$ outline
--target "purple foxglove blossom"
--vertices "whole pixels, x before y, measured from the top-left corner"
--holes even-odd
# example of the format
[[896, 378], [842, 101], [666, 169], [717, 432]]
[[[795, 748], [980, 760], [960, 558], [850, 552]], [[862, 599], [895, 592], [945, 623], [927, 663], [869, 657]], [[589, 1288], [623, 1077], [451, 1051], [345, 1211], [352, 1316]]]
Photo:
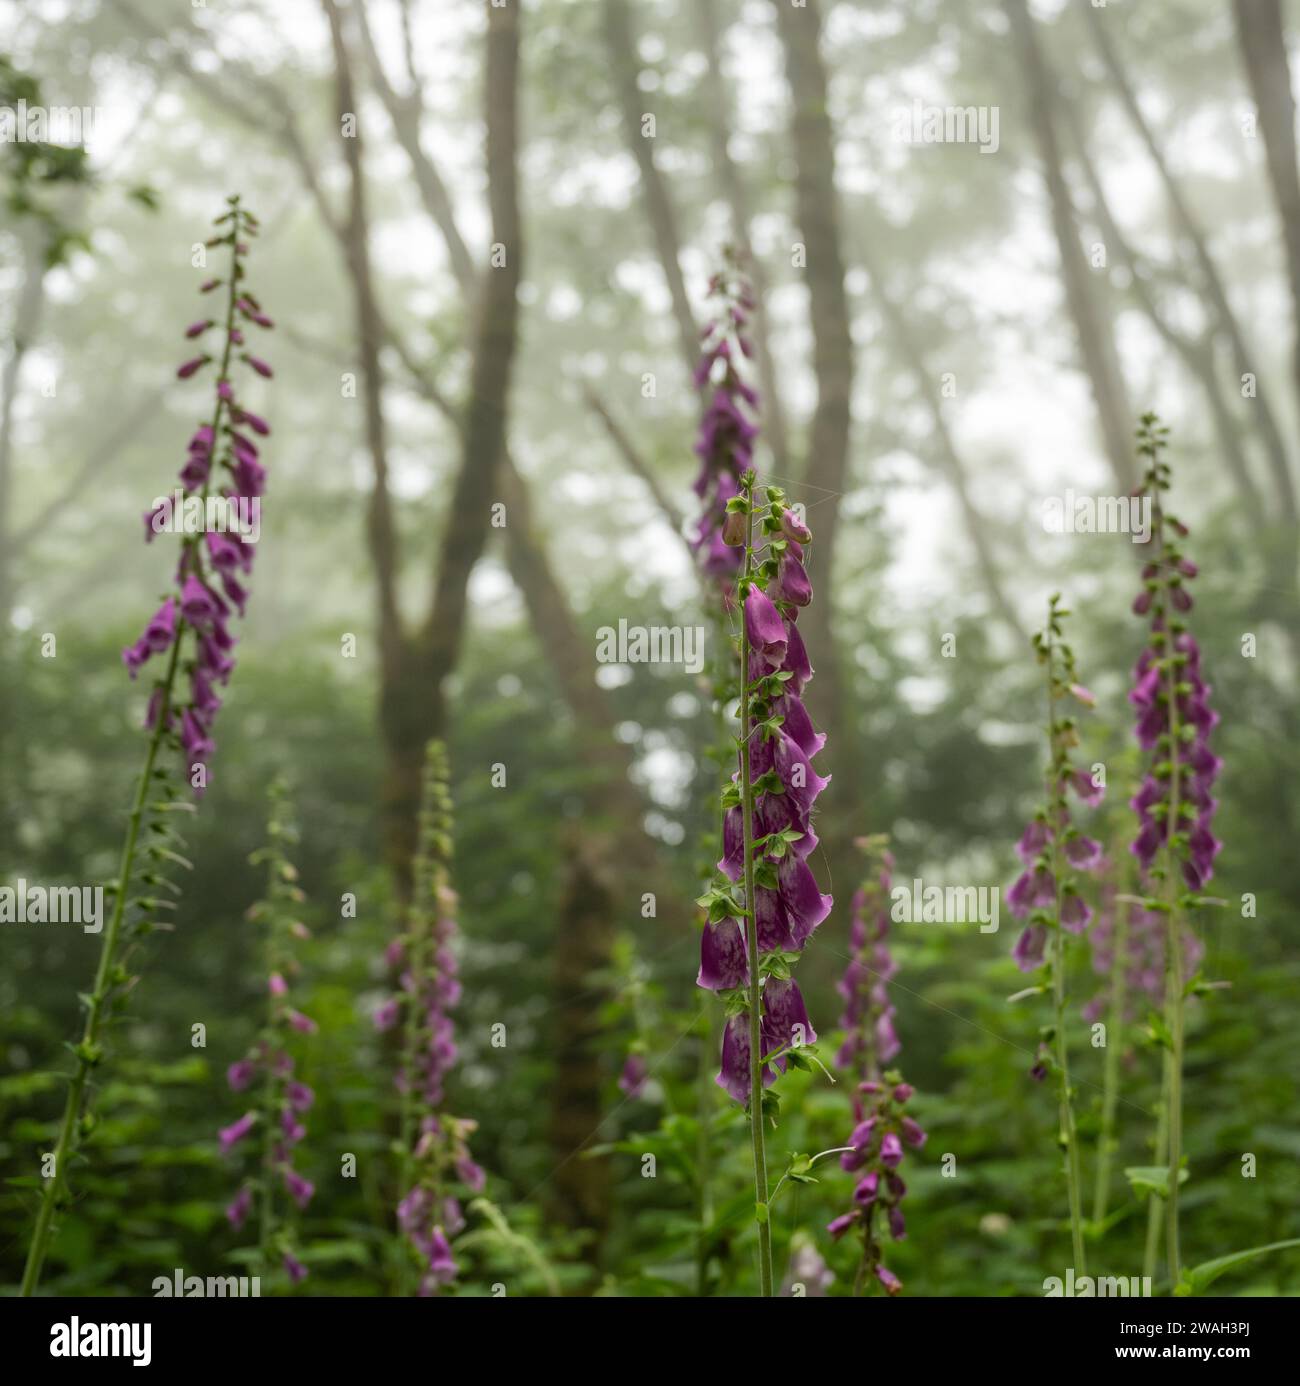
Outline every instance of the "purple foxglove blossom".
[[888, 1209], [888, 1222], [891, 1235], [895, 1241], [905, 1239], [905, 1218], [899, 1205], [895, 1204]]
[[1014, 961], [1022, 972], [1031, 972], [1044, 965], [1047, 934], [1046, 926], [1039, 924], [1031, 924], [1024, 929], [1018, 939], [1013, 952]]
[[913, 1147], [919, 1149], [925, 1145], [927, 1138], [927, 1134], [913, 1118], [904, 1116], [901, 1121], [901, 1128], [904, 1140]]
[[797, 695], [802, 693], [804, 687], [811, 679], [814, 672], [801, 636], [795, 623], [789, 622], [786, 626], [787, 649], [785, 659], [781, 666], [782, 671], [791, 673], [792, 677], [786, 685], [788, 691]]
[[777, 670], [781, 668], [787, 656], [788, 644], [788, 627], [767, 595], [756, 584], [751, 586], [745, 600], [745, 620], [749, 639], [753, 652], [764, 661], [769, 669]]
[[[817, 1038], [798, 987], [795, 981], [769, 977], [763, 989], [763, 1011], [761, 1026], [764, 1055], [792, 1046], [815, 1043]], [[774, 1062], [776, 1067], [782, 1071], [787, 1067], [785, 1057], [779, 1057]]]
[[245, 569], [251, 565], [251, 555], [248, 551], [249, 546], [231, 540], [227, 537], [214, 531], [210, 531], [204, 537], [210, 560], [215, 568], [222, 573], [232, 573], [238, 569]]
[[291, 1197], [300, 1209], [306, 1208], [315, 1193], [315, 1186], [296, 1172], [292, 1167], [286, 1166], [284, 1170], [284, 1178], [286, 1187]]
[[225, 1209], [225, 1215], [233, 1227], [237, 1230], [242, 1226], [252, 1208], [253, 1196], [251, 1186], [244, 1184], [240, 1188], [235, 1197]]
[[431, 1201], [429, 1193], [425, 1188], [417, 1186], [405, 1197], [399, 1201], [397, 1211], [398, 1223], [403, 1230], [409, 1232], [413, 1231], [422, 1225], [428, 1212]]
[[[729, 1017], [723, 1033], [721, 1069], [715, 1080], [736, 1102], [748, 1104], [750, 1092], [750, 1055], [751, 1051], [748, 1016], [740, 1014]], [[764, 1069], [764, 1084], [768, 1085], [775, 1080], [775, 1073], [770, 1066]]]
[[248, 593], [239, 582], [227, 573], [222, 573], [221, 578], [221, 583], [224, 594], [236, 607], [241, 617], [244, 616]]
[[639, 1098], [644, 1091], [648, 1076], [648, 1068], [644, 1055], [634, 1053], [627, 1056], [618, 1081], [618, 1088], [630, 1099]]
[[902, 1282], [892, 1272], [882, 1265], [878, 1265], [875, 1274], [890, 1296], [898, 1294], [903, 1289]]
[[778, 864], [777, 873], [779, 891], [786, 908], [791, 931], [800, 949], [814, 931], [828, 916], [833, 904], [833, 897], [820, 892], [816, 880], [806, 862], [793, 853], [787, 853]]
[[880, 1063], [890, 1063], [901, 1050], [901, 1044], [897, 1036], [893, 1022], [892, 1007], [879, 1016], [875, 1025], [875, 1041]]
[[856, 1149], [867, 1150], [871, 1146], [875, 1129], [878, 1123], [878, 1117], [874, 1116], [861, 1122], [854, 1128], [848, 1143]]
[[175, 637], [176, 599], [169, 596], [150, 620], [141, 639], [151, 653], [160, 653], [168, 649]]
[[873, 1170], [863, 1177], [855, 1187], [853, 1195], [854, 1202], [861, 1207], [868, 1207], [874, 1203], [878, 1197], [880, 1174]]
[[812, 601], [812, 588], [803, 564], [799, 558], [788, 552], [780, 558], [778, 571], [772, 591], [774, 599], [786, 601], [797, 607], [807, 606]]
[[784, 718], [781, 729], [798, 747], [808, 761], [821, 750], [827, 740], [825, 734], [816, 732], [803, 701], [796, 695], [787, 695], [778, 700], [775, 708]]
[[808, 812], [832, 777], [821, 777], [813, 770], [808, 757], [795, 740], [782, 729], [777, 732], [775, 742], [766, 743], [773, 747], [773, 766], [793, 804], [803, 813]]
[[794, 511], [787, 508], [783, 512], [781, 519], [781, 525], [782, 531], [786, 538], [802, 545], [810, 542], [812, 538], [811, 532], [805, 523]]
[[185, 578], [180, 599], [180, 612], [185, 621], [195, 627], [204, 627], [217, 616], [219, 610], [213, 595], [200, 579], [191, 574]]
[[191, 493], [201, 490], [207, 482], [210, 474], [211, 460], [210, 455], [202, 452], [191, 452], [178, 476], [185, 490]]
[[255, 371], [260, 375], [266, 378], [271, 378], [273, 374], [272, 368], [264, 361], [249, 354], [245, 354], [242, 359]]
[[1063, 849], [1066, 860], [1077, 870], [1090, 871], [1097, 867], [1102, 860], [1103, 850], [1099, 841], [1080, 834], [1067, 838]]
[[269, 424], [258, 415], [244, 408], [239, 408], [232, 412], [236, 423], [246, 424], [262, 437], [269, 436], [271, 430]]
[[235, 491], [238, 496], [250, 498], [259, 497], [264, 494], [266, 471], [252, 456], [239, 456], [231, 470], [235, 485]]
[[240, 1141], [249, 1134], [257, 1120], [257, 1112], [249, 1111], [235, 1122], [219, 1131], [219, 1141], [222, 1154], [226, 1154]]
[[292, 1253], [286, 1252], [283, 1257], [282, 1265], [289, 1277], [291, 1284], [297, 1285], [307, 1278], [308, 1273], [306, 1268]]
[[835, 1218], [828, 1224], [827, 1229], [833, 1240], [838, 1240], [859, 1221], [859, 1216], [856, 1210], [854, 1212], [843, 1214]]
[[314, 1091], [307, 1085], [296, 1081], [287, 1085], [287, 1099], [292, 1110], [299, 1113], [306, 1113], [314, 1103]]
[[1026, 827], [1016, 847], [1017, 854], [1026, 866], [1032, 866], [1039, 855], [1052, 840], [1051, 830], [1046, 822], [1041, 819], [1034, 819]]
[[288, 986], [280, 972], [273, 972], [268, 979], [268, 991], [270, 995], [280, 997], [288, 994]]
[[190, 339], [200, 336], [206, 330], [213, 325], [211, 318], [192, 323], [185, 331], [184, 336]]
[[757, 887], [755, 891], [755, 917], [757, 941], [760, 954], [775, 951], [790, 952], [797, 951], [799, 945], [791, 931], [787, 909], [778, 891]]
[[890, 1170], [896, 1169], [903, 1157], [903, 1150], [898, 1135], [891, 1130], [883, 1136], [881, 1144], [880, 1158], [883, 1165]]
[[738, 921], [733, 918], [726, 918], [713, 925], [705, 923], [701, 941], [701, 963], [696, 982], [700, 987], [715, 991], [730, 990], [745, 985], [748, 973], [744, 936]]
[[212, 359], [208, 355], [203, 355], [184, 362], [177, 370], [176, 374], [179, 379], [187, 379], [191, 377], [200, 369]]
[[723, 824], [723, 857], [717, 862], [717, 868], [732, 881], [739, 881], [743, 874], [743, 815], [740, 807], [735, 807], [725, 810]]
[[486, 1176], [484, 1170], [474, 1161], [466, 1156], [462, 1156], [455, 1161], [456, 1176], [475, 1193], [482, 1192], [486, 1184]]
[[1094, 784], [1092, 777], [1088, 772], [1081, 770], [1072, 773], [1069, 778], [1069, 786], [1078, 796], [1083, 803], [1090, 807], [1095, 807], [1101, 803], [1104, 798], [1105, 789], [1103, 785]]
[[1063, 895], [1060, 912], [1060, 926], [1074, 934], [1083, 934], [1092, 917], [1092, 910], [1079, 894], [1073, 892], [1067, 892]]
[[1056, 882], [1051, 872], [1041, 867], [1036, 867], [1022, 873], [1006, 893], [1006, 906], [1015, 919], [1024, 919], [1035, 909], [1051, 907], [1056, 901]]
[[245, 1090], [251, 1084], [255, 1071], [255, 1066], [251, 1060], [246, 1059], [230, 1064], [227, 1070], [227, 1079], [230, 1089], [237, 1092]]
[[152, 652], [143, 638], [134, 645], [126, 647], [122, 650], [122, 658], [133, 680], [139, 669], [150, 657]]
[[457, 1267], [453, 1257], [450, 1245], [442, 1228], [437, 1226], [432, 1232], [428, 1271], [429, 1276], [436, 1284], [448, 1284], [457, 1277]]
[[291, 1009], [285, 1013], [290, 1024], [296, 1031], [306, 1034], [314, 1034], [318, 1028], [316, 1022], [301, 1012]]

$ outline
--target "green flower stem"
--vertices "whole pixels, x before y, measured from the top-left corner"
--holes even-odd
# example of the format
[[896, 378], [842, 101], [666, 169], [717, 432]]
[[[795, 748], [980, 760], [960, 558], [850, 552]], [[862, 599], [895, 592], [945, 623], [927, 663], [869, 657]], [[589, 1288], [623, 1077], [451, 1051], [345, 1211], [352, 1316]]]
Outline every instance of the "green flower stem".
[[697, 1176], [698, 1214], [701, 1232], [697, 1243], [697, 1293], [702, 1296], [707, 1294], [710, 1251], [708, 1230], [713, 1220], [712, 1173], [712, 1116], [715, 1100], [715, 1088], [710, 1071], [716, 1050], [716, 1030], [713, 1005], [703, 1007], [703, 1041], [698, 1075], [697, 1132]]
[[1106, 1037], [1106, 1054], [1104, 1066], [1102, 1108], [1093, 1210], [1093, 1224], [1100, 1229], [1108, 1209], [1112, 1160], [1117, 1145], [1115, 1132], [1119, 1087], [1119, 1068], [1123, 1044], [1124, 1012], [1127, 1001], [1127, 974], [1126, 959], [1129, 913], [1130, 905], [1117, 901], [1115, 930], [1113, 937], [1114, 964], [1113, 983]]
[[108, 999], [118, 981], [115, 975], [119, 938], [134, 867], [140, 826], [151, 787], [155, 762], [165, 729], [178, 662], [181, 631], [179, 614], [176, 637], [173, 643], [156, 724], [148, 744], [144, 763], [121, 854], [113, 911], [103, 936], [93, 990], [89, 998], [81, 1043], [76, 1047], [77, 1067], [70, 1080], [54, 1154], [54, 1172], [44, 1185], [42, 1200], [29, 1249], [20, 1291], [23, 1296], [32, 1296], [38, 1287], [51, 1235], [53, 1216], [60, 1192], [66, 1180], [66, 1167], [75, 1149], [75, 1130], [91, 1072], [100, 1060], [99, 1045]]
[[[119, 939], [134, 867], [140, 827], [151, 786], [155, 764], [169, 718], [181, 647], [186, 625], [177, 603], [174, 634], [167, 670], [160, 687], [162, 695], [122, 848], [112, 915], [104, 932], [93, 990], [90, 996], [81, 1044], [77, 1046], [77, 1068], [71, 1077], [54, 1153], [54, 1173], [45, 1184], [19, 1293], [31, 1297], [38, 1287], [51, 1236], [56, 1202], [65, 1182], [66, 1166], [75, 1149], [76, 1129], [91, 1071], [99, 1061], [99, 1043], [108, 999], [117, 982], [115, 975]], [[218, 380], [226, 378], [232, 351], [231, 335], [237, 297], [239, 215], [232, 219], [231, 258], [222, 360]], [[220, 425], [226, 402], [218, 393], [212, 420], [212, 456], [215, 463]], [[199, 534], [184, 542], [197, 558]], [[205, 500], [210, 482], [202, 488]]]
[[744, 872], [746, 916], [745, 923], [749, 965], [750, 1102], [750, 1118], [759, 1244], [759, 1294], [769, 1298], [773, 1292], [773, 1270], [763, 1120], [763, 1067], [761, 1055], [761, 983], [756, 925], [752, 820], [754, 801], [750, 763], [751, 708], [749, 679], [750, 649], [745, 613], [745, 599], [752, 570], [753, 516], [752, 512], [753, 476], [751, 471], [741, 485], [747, 501], [744, 577], [740, 585], [741, 665], [740, 752]]
[[[1168, 1204], [1166, 1228], [1169, 1279], [1171, 1291], [1180, 1281], [1179, 1217], [1179, 1183], [1182, 1153], [1182, 1073], [1184, 1058], [1184, 991], [1181, 935], [1178, 905], [1178, 861], [1175, 838], [1181, 827], [1181, 770], [1178, 754], [1182, 740], [1177, 698], [1178, 662], [1173, 631], [1167, 623], [1164, 688], [1168, 700], [1171, 774], [1166, 824], [1164, 897], [1167, 909], [1166, 988], [1166, 1021], [1172, 1045], [1168, 1070], [1167, 1102], [1168, 1164]], [[1155, 528], [1161, 543], [1161, 561], [1164, 557], [1163, 520], [1157, 492], [1155, 508]]]
[[[1154, 1191], [1148, 1199], [1148, 1222], [1144, 1256], [1143, 1278], [1154, 1279], [1162, 1222], [1165, 1215], [1165, 1201]], [[1168, 1096], [1170, 1081], [1171, 1054], [1166, 1049], [1163, 1053], [1161, 1098], [1158, 1113], [1154, 1155], [1154, 1164], [1159, 1165], [1165, 1163], [1168, 1146]]]
[[1081, 1204], [1081, 1176], [1077, 1138], [1070, 1087], [1066, 1030], [1066, 932], [1061, 923], [1060, 865], [1058, 815], [1063, 789], [1059, 770], [1055, 712], [1055, 671], [1053, 637], [1054, 604], [1049, 604], [1046, 639], [1049, 757], [1050, 761], [1047, 798], [1051, 835], [1051, 870], [1055, 887], [1055, 936], [1052, 954], [1052, 978], [1055, 1020], [1056, 1055], [1059, 1089], [1059, 1129], [1065, 1145], [1064, 1160], [1074, 1259], [1078, 1275], [1086, 1275], [1086, 1255], [1083, 1238]]

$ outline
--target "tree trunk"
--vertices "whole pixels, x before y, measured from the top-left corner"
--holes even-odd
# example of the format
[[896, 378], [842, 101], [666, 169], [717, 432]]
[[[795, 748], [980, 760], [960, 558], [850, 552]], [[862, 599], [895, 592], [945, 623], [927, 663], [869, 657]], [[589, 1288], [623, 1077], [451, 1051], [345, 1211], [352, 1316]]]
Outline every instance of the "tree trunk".
[[365, 385], [366, 431], [375, 477], [366, 532], [379, 590], [380, 662], [380, 727], [387, 757], [381, 800], [384, 851], [401, 899], [409, 896], [419, 803], [421, 754], [427, 741], [446, 732], [445, 678], [455, 669], [464, 639], [468, 580], [487, 539], [504, 443], [508, 393], [516, 339], [518, 287], [522, 253], [516, 170], [518, 41], [517, 7], [498, 8], [485, 0], [488, 22], [485, 68], [488, 185], [493, 237], [492, 265], [484, 280], [474, 340], [469, 401], [463, 422], [461, 463], [448, 512], [447, 529], [435, 560], [431, 613], [416, 636], [404, 634], [396, 594], [399, 559], [389, 497], [379, 349], [383, 332], [373, 289], [359, 125], [350, 135], [342, 130], [343, 117], [356, 114], [355, 93], [341, 15], [335, 0], [323, 0], [334, 46], [338, 113], [351, 184], [350, 211], [343, 241], [355, 293], [360, 358]]
[[638, 63], [627, 0], [604, 0], [605, 31], [615, 92], [622, 114], [627, 145], [638, 166], [647, 215], [671, 297], [681, 350], [688, 373], [693, 371], [699, 354], [698, 334], [680, 264], [675, 211], [655, 159], [653, 139], [642, 135], [643, 102], [637, 84]]
[[[1143, 114], [1122, 61], [1106, 27], [1107, 16], [1087, 5], [1081, 7], [1091, 27], [1096, 46], [1128, 117], [1147, 150], [1164, 187], [1179, 230], [1191, 245], [1209, 298], [1231, 350], [1234, 370], [1238, 376], [1259, 375], [1237, 318], [1230, 305], [1225, 286], [1201, 228], [1170, 169], [1154, 133]], [[1251, 405], [1250, 416], [1258, 430], [1271, 471], [1277, 503], [1288, 530], [1294, 532], [1296, 521], [1296, 499], [1286, 447], [1265, 391], [1261, 388]]]
[[588, 1158], [581, 1152], [597, 1138], [604, 1117], [603, 1090], [605, 1079], [599, 1050], [604, 992], [593, 988], [593, 976], [607, 967], [613, 942], [614, 894], [600, 856], [578, 835], [569, 844], [563, 901], [553, 951], [553, 1032], [554, 1072], [550, 1097], [549, 1134], [555, 1169], [548, 1185], [550, 1215], [560, 1224], [589, 1236], [582, 1248], [583, 1259], [597, 1267], [601, 1262], [610, 1219], [610, 1172], [606, 1157]]
[[869, 233], [859, 255], [872, 283], [874, 297], [880, 306], [889, 331], [910, 371], [931, 418], [935, 444], [941, 465], [956, 496], [982, 581], [996, 615], [1020, 643], [1026, 636], [1014, 607], [1006, 593], [991, 540], [991, 531], [977, 510], [970, 492], [966, 467], [947, 424], [939, 391], [911, 326], [906, 309], [888, 288], [879, 265], [865, 245], [871, 239]]
[[[840, 501], [846, 486], [854, 354], [849, 315], [834, 176], [834, 138], [827, 105], [827, 77], [820, 50], [821, 15], [818, 0], [796, 10], [783, 0], [773, 0], [785, 56], [785, 70], [791, 98], [791, 134], [796, 166], [795, 185], [798, 223], [805, 248], [817, 400], [810, 427], [807, 462], [800, 475], [814, 541], [811, 552], [820, 592], [803, 617], [800, 625], [818, 676], [809, 688], [809, 706], [828, 734], [831, 756], [850, 766], [855, 744], [845, 735], [848, 725], [833, 619], [833, 584]], [[826, 798], [829, 851], [833, 864], [853, 832], [854, 804], [851, 797], [863, 779], [851, 771], [834, 777]]]
[[435, 164], [425, 156], [421, 143], [421, 123], [422, 105], [418, 91], [405, 95], [398, 93], [387, 77], [372, 36], [365, 5], [360, 4], [356, 11], [370, 71], [393, 126], [399, 143], [407, 155], [422, 205], [442, 235], [453, 273], [467, 303], [472, 304], [479, 284], [472, 257], [457, 226], [450, 196]]
[[[1295, 131], [1296, 107], [1292, 92], [1285, 38], [1279, 0], [1234, 0], [1238, 37], [1264, 141], [1269, 181], [1280, 218], [1292, 301], [1294, 334], [1293, 369], [1298, 408], [1300, 404], [1300, 177], [1298, 173]], [[1288, 554], [1291, 566], [1289, 575], [1294, 576], [1297, 506], [1289, 469], [1279, 476], [1279, 496], [1292, 541]]]
[[752, 319], [754, 341], [763, 395], [762, 426], [779, 477], [789, 477], [791, 469], [785, 414], [776, 367], [771, 352], [767, 313], [768, 277], [764, 266], [753, 250], [750, 238], [751, 213], [750, 201], [742, 174], [730, 153], [731, 115], [730, 87], [721, 65], [721, 36], [723, 31], [718, 12], [718, 0], [698, 0], [701, 36], [709, 74], [703, 91], [707, 102], [714, 174], [729, 204], [733, 237], [744, 259], [754, 290], [756, 309]]
[[1177, 328], [1160, 306], [1152, 286], [1149, 266], [1129, 243], [1114, 216], [1098, 169], [1092, 157], [1077, 102], [1061, 92], [1059, 98], [1080, 167], [1091, 192], [1095, 217], [1107, 245], [1112, 247], [1129, 274], [1130, 294], [1163, 339], [1182, 360], [1204, 392], [1223, 456], [1254, 533], [1262, 533], [1267, 525], [1263, 500], [1251, 474], [1241, 441], [1242, 429], [1224, 392], [1217, 370], [1213, 341], [1194, 339]]
[[35, 226], [29, 226], [21, 236], [23, 277], [15, 305], [10, 351], [0, 374], [0, 639], [8, 635], [15, 592], [12, 564], [12, 545], [15, 533], [13, 522], [13, 482], [12, 478], [14, 411], [23, 363], [39, 323], [45, 299], [45, 235]]
[[1127, 493], [1138, 483], [1133, 436], [1135, 424], [1110, 326], [1101, 309], [1090, 278], [1091, 272], [1081, 243], [1073, 204], [1063, 168], [1055, 120], [1055, 92], [1026, 0], [1005, 0], [1006, 11], [1018, 45], [1029, 92], [1029, 118], [1037, 136], [1050, 205], [1052, 226], [1057, 243], [1068, 306], [1076, 328], [1081, 358], [1096, 401], [1104, 448], [1120, 493]]

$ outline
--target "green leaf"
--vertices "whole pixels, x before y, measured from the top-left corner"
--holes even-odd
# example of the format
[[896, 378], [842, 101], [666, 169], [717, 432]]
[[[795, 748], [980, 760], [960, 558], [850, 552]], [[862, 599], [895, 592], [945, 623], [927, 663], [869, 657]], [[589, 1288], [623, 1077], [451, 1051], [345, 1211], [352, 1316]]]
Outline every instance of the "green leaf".
[[[1127, 1167], [1124, 1172], [1135, 1194], [1142, 1196], [1154, 1193], [1165, 1200], [1169, 1197], [1168, 1167], [1164, 1166]], [[1185, 1168], [1179, 1170], [1179, 1186], [1185, 1183], [1189, 1176]]]
[[1227, 1254], [1183, 1271], [1180, 1281], [1174, 1292], [1177, 1296], [1187, 1296], [1201, 1293], [1220, 1276], [1235, 1267], [1275, 1251], [1300, 1246], [1300, 1238], [1293, 1238]]

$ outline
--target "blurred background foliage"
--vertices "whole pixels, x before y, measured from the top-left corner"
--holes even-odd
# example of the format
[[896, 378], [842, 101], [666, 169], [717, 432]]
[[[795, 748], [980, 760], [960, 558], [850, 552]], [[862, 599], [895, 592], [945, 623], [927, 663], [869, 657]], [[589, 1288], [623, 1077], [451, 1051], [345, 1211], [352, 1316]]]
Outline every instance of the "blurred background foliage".
[[[196, 284], [190, 250], [231, 190], [263, 218], [252, 277], [274, 318], [272, 492], [211, 788], [187, 834], [194, 863], [173, 931], [154, 937], [97, 1097], [98, 1121], [49, 1261], [52, 1291], [144, 1295], [156, 1274], [223, 1274], [240, 1242], [220, 1214], [233, 1186], [214, 1135], [233, 1115], [223, 1073], [253, 1033], [261, 985], [249, 923], [268, 784], [287, 776], [302, 831], [296, 859], [309, 900], [302, 1007], [321, 1024], [302, 1061], [317, 1094], [303, 1168], [321, 1190], [302, 1223], [311, 1294], [389, 1291], [388, 1072], [369, 1018], [400, 911], [381, 858], [373, 573], [362, 531], [370, 475], [359, 400], [340, 384], [357, 367], [348, 271], [286, 145], [274, 92], [302, 131], [331, 206], [344, 206], [328, 29], [317, 4], [235, 0], [197, 10], [103, 0], [0, 1], [0, 95], [95, 107], [101, 125], [88, 158], [38, 166], [0, 145], [3, 384], [0, 880], [107, 880], [139, 760], [144, 696], [120, 665], [165, 579], [166, 557], [141, 543], [139, 513], [171, 483], [202, 392], [172, 379]], [[614, 87], [601, 0], [534, 0], [524, 7], [519, 162], [527, 253], [509, 435], [542, 541], [611, 712], [608, 729], [582, 724], [494, 540], [471, 580], [469, 641], [448, 686], [464, 982], [451, 1109], [471, 1117], [494, 1211], [473, 1213], [459, 1293], [741, 1294], [754, 1288], [747, 1145], [742, 1117], [711, 1089], [714, 1213], [699, 1224], [700, 1064], [709, 998], [693, 986], [699, 928], [688, 903], [715, 843], [709, 683], [672, 666], [597, 667], [599, 626], [709, 621], [682, 544], [582, 393], [594, 387], [674, 506], [691, 515], [695, 408]], [[853, 427], [841, 494], [790, 493], [840, 512], [833, 575], [813, 566], [832, 624], [845, 713], [819, 765], [839, 779], [827, 836], [890, 832], [900, 881], [1004, 884], [1041, 779], [1040, 678], [1025, 639], [1053, 589], [1067, 593], [1082, 675], [1099, 697], [1081, 759], [1107, 762], [1112, 783], [1099, 837], [1128, 832], [1128, 672], [1142, 644], [1127, 540], [1043, 533], [1042, 497], [1113, 489], [1052, 239], [1030, 86], [1000, 3], [821, 0], [848, 309], [854, 338]], [[1209, 976], [1231, 983], [1190, 1008], [1184, 1235], [1189, 1262], [1300, 1233], [1297, 782], [1295, 586], [1269, 560], [1292, 526], [1271, 502], [1262, 528], [1228, 466], [1204, 386], [1143, 306], [1072, 155], [1081, 244], [1106, 239], [1113, 263], [1094, 283], [1134, 407], [1156, 406], [1174, 427], [1175, 501], [1201, 569], [1194, 620], [1223, 720], [1217, 891], [1230, 903], [1201, 922]], [[927, 1147], [908, 1161], [908, 1238], [888, 1258], [910, 1294], [1035, 1294], [1069, 1262], [1052, 1097], [1028, 1078], [1041, 1017], [1004, 999], [1020, 985], [1004, 927], [895, 925], [897, 1028]], [[1228, 3], [1166, 0], [1104, 11], [1158, 138], [1215, 253], [1295, 464], [1283, 243], [1256, 146], [1238, 134], [1250, 102]], [[802, 441], [817, 393], [797, 221], [781, 43], [769, 3], [715, 0], [733, 125], [727, 146], [746, 184], [787, 426]], [[1167, 321], [1215, 355], [1256, 491], [1269, 492], [1266, 450], [1161, 185], [1077, 6], [1032, 7], [1059, 101], [1076, 110]], [[10, 925], [0, 941], [0, 1283], [17, 1283], [34, 1204], [34, 1173], [61, 1097], [60, 1064], [98, 941], [71, 928]], [[678, 223], [681, 270], [698, 317], [718, 250], [735, 232], [715, 159], [716, 95], [695, 0], [636, 0], [634, 70]], [[459, 399], [471, 363], [464, 301], [356, 37], [377, 290], [388, 318], [441, 389]], [[413, 6], [424, 147], [440, 162], [476, 262], [484, 258], [480, 6]], [[383, 363], [403, 595], [416, 598], [445, 529], [459, 440], [389, 349]], [[608, 956], [575, 999], [564, 978], [573, 864], [590, 842], [612, 845]], [[796, 1072], [785, 1078], [771, 1161], [841, 1145], [851, 1124], [845, 1083]], [[821, 1231], [847, 1204], [852, 1181], [829, 1159], [815, 1184], [787, 1186], [775, 1215], [779, 1274], [797, 1233], [814, 1239], [847, 1294], [855, 1253]], [[558, 1139], [552, 1100], [575, 1006], [591, 1013], [601, 1109], [581, 1153]], [[1001, 149], [899, 146], [889, 125], [913, 99], [999, 107]], [[855, 864], [835, 861], [836, 906], [798, 972], [815, 1024], [833, 1039]], [[592, 738], [622, 746], [658, 866], [619, 857], [619, 824], [593, 794]], [[1117, 1169], [1150, 1160], [1159, 1060], [1137, 1024], [1128, 1035]], [[1117, 1174], [1099, 1268], [1138, 1275], [1146, 1215]], [[1290, 1252], [1219, 1282], [1227, 1293], [1292, 1294], [1300, 1287], [1300, 1257]], [[1097, 1129], [1102, 1062], [1079, 1021], [1077, 1076], [1087, 1170]], [[387, 72], [403, 70], [403, 5], [365, 4]], [[627, 1100], [615, 1081], [639, 1033], [653, 1074], [645, 1096]], [[991, 584], [961, 516], [964, 484], [997, 575]], [[943, 372], [959, 382], [937, 425], [927, 394]], [[1081, 949], [1071, 987], [1080, 1007], [1096, 987]], [[582, 1181], [602, 1206], [574, 1213]]]

